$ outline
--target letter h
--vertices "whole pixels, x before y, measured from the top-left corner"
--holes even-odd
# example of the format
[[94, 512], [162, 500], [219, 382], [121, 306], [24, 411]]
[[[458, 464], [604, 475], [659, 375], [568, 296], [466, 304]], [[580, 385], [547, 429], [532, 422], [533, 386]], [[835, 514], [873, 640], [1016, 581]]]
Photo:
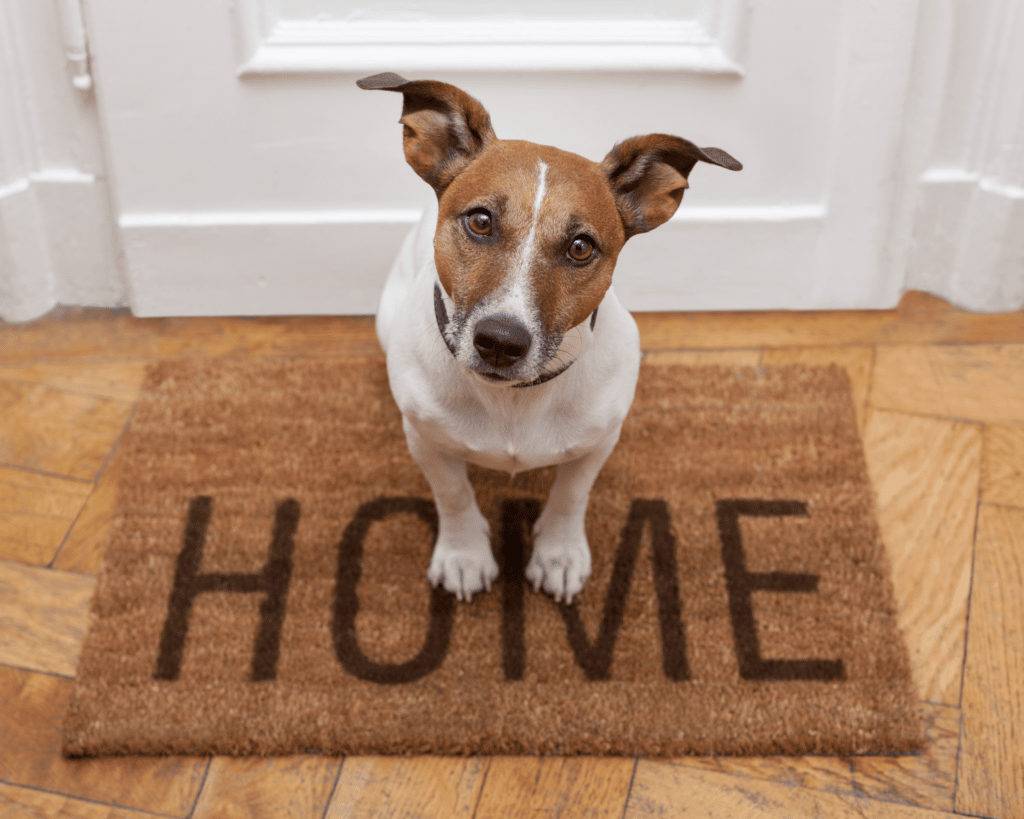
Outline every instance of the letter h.
[[282, 629], [292, 566], [293, 540], [300, 515], [300, 505], [291, 498], [278, 504], [269, 556], [262, 570], [256, 574], [233, 573], [199, 573], [213, 502], [209, 496], [197, 496], [190, 501], [183, 539], [183, 546], [178, 556], [173, 587], [170, 594], [167, 617], [164, 623], [154, 679], [172, 681], [179, 679], [184, 650], [194, 601], [199, 594], [214, 592], [243, 593], [261, 593], [265, 595], [260, 608], [260, 620], [252, 657], [251, 681], [273, 680], [276, 676]]

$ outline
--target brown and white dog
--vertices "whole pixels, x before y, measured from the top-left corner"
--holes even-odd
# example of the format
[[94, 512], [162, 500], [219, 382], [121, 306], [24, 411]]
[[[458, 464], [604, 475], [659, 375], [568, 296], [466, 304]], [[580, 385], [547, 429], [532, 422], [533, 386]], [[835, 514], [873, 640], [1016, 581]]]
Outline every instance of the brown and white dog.
[[490, 587], [498, 573], [487, 526], [467, 476], [466, 462], [511, 473], [558, 464], [557, 476], [534, 530], [534, 548], [525, 574], [530, 582], [568, 604], [580, 593], [592, 567], [583, 521], [591, 487], [615, 444], [633, 398], [640, 358], [637, 326], [611, 290], [612, 272], [624, 241], [668, 221], [678, 207], [693, 167], [700, 160], [738, 171], [742, 165], [718, 148], [701, 148], [680, 137], [654, 134], [624, 140], [598, 164], [569, 152], [524, 141], [498, 140], [483, 105], [460, 89], [440, 81], [411, 81], [389, 72], [357, 81], [362, 89], [402, 92], [405, 158], [437, 194], [437, 210], [430, 209], [404, 243], [387, 280], [375, 324], [385, 353], [391, 390], [400, 409], [409, 449], [431, 485], [439, 517], [439, 530], [427, 578], [465, 600]]

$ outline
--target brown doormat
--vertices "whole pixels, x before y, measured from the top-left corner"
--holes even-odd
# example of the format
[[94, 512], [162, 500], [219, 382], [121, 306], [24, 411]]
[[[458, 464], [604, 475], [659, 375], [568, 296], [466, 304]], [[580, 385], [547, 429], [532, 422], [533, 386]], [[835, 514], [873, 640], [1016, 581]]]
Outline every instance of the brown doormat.
[[533, 522], [554, 474], [548, 469], [509, 478], [479, 469], [473, 475], [503, 573], [494, 590], [463, 604], [429, 586], [425, 576], [437, 523], [427, 484], [408, 454], [382, 362], [264, 361], [155, 364], [126, 439], [124, 481], [64, 732], [67, 755], [146, 753], [582, 753], [636, 755], [906, 752], [920, 747], [922, 732], [845, 372], [837, 368], [700, 368], [644, 366], [627, 425], [591, 496], [588, 521], [594, 575], [570, 608], [523, 583]]

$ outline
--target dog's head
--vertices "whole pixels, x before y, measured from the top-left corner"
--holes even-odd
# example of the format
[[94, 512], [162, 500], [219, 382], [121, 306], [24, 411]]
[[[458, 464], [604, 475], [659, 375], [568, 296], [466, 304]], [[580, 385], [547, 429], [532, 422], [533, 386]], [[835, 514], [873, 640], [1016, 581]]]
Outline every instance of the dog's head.
[[610, 284], [618, 253], [628, 237], [654, 229], [672, 216], [681, 201], [690, 172], [699, 160], [739, 171], [742, 165], [719, 148], [701, 148], [680, 137], [658, 134], [630, 138], [616, 145], [600, 164], [562, 150], [523, 141], [498, 140], [483, 105], [457, 87], [437, 81], [411, 81], [389, 72], [358, 81], [360, 88], [403, 93], [404, 152], [409, 165], [435, 190], [440, 205], [434, 247], [440, 287], [434, 292], [437, 324], [448, 348], [464, 367], [491, 382], [520, 387], [549, 379], [570, 365], [595, 329], [596, 311]]

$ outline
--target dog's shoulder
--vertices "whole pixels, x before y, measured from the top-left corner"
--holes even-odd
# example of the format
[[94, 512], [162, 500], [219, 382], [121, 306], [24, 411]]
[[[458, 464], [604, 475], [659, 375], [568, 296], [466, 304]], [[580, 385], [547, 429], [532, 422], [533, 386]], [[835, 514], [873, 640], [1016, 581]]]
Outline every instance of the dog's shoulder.
[[430, 201], [424, 208], [421, 216], [406, 236], [387, 276], [376, 316], [376, 330], [379, 341], [384, 351], [388, 351], [396, 322], [408, 322], [409, 317], [398, 318], [409, 306], [409, 301], [423, 297], [421, 291], [429, 293], [436, 275], [433, 256], [433, 240], [437, 217], [437, 201]]

